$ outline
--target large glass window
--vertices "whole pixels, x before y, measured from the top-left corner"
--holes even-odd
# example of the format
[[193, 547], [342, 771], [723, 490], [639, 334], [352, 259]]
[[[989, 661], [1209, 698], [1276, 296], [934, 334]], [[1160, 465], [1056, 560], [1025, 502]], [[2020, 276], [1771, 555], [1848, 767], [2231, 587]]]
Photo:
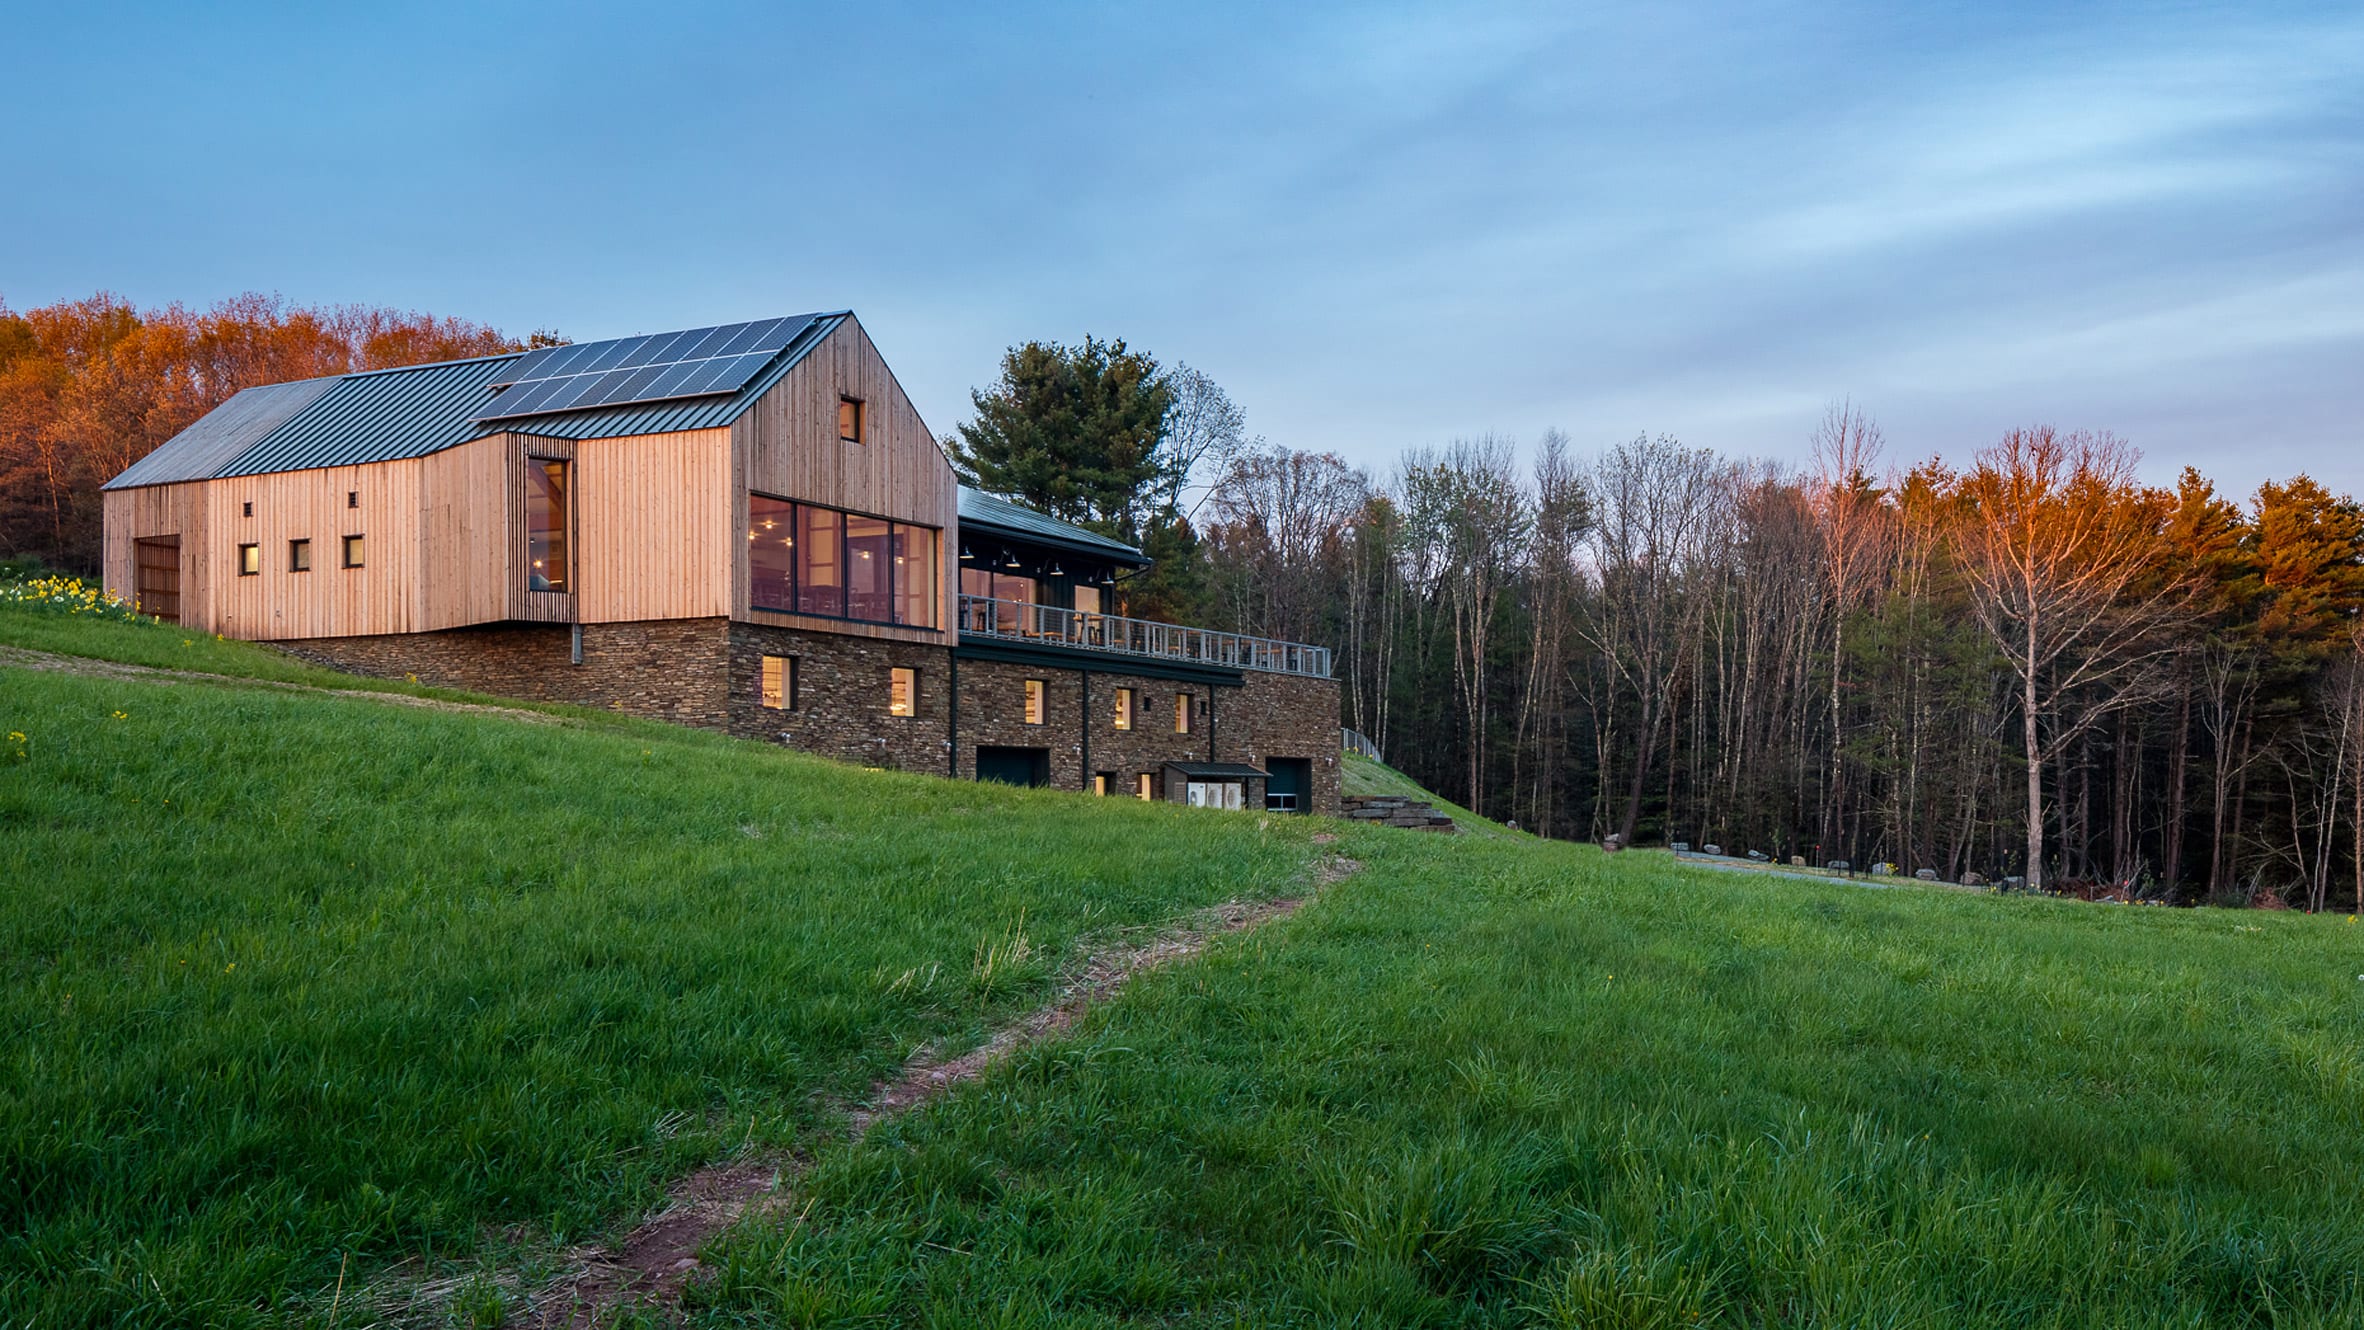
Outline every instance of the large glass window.
[[750, 602], [755, 608], [935, 629], [938, 625], [939, 531], [751, 493], [749, 500], [748, 546]]
[[563, 460], [532, 458], [526, 460], [526, 520], [528, 540], [528, 590], [563, 592], [569, 591], [569, 545], [568, 541], [569, 463]]
[[797, 510], [798, 543], [796, 553], [797, 584], [797, 609], [803, 613], [842, 617], [846, 614], [842, 514], [829, 509], [800, 505]]
[[892, 622], [894, 617], [891, 590], [891, 549], [890, 522], [879, 519], [848, 514], [845, 519], [847, 571], [847, 617], [870, 622]]
[[894, 622], [901, 624], [930, 628], [936, 627], [939, 606], [937, 533], [932, 529], [897, 523], [893, 528], [895, 607]]
[[789, 502], [752, 494], [749, 500], [749, 544], [750, 602], [757, 607], [785, 611], [794, 610], [795, 506]]

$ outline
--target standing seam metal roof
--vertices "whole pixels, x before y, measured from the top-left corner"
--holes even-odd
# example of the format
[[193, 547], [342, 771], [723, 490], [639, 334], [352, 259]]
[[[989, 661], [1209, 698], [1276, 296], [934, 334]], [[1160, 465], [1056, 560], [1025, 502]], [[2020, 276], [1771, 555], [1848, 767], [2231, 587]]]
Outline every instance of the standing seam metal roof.
[[1001, 499], [964, 485], [958, 493], [958, 516], [963, 527], [999, 531], [1018, 539], [1041, 541], [1120, 562], [1145, 565], [1150, 561], [1139, 549]]
[[167, 442], [137, 461], [103, 487], [109, 490], [209, 479], [336, 386], [341, 380], [332, 377], [258, 386], [241, 391]]
[[107, 489], [362, 464], [417, 457], [495, 434], [517, 433], [578, 440], [704, 429], [728, 425], [794, 368], [851, 315], [849, 310], [799, 316], [805, 325], [773, 361], [732, 396], [611, 407], [477, 423], [501, 373], [524, 352], [258, 387], [241, 392], [107, 483]]

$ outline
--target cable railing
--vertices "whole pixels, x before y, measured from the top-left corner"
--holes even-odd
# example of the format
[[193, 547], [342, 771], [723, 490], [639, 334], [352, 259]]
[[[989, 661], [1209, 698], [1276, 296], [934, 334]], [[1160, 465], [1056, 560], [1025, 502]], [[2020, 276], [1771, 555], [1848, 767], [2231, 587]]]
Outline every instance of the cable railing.
[[966, 636], [1038, 645], [1066, 646], [1142, 657], [1326, 678], [1331, 676], [1332, 654], [1329, 648], [1233, 633], [964, 594], [960, 598], [959, 632]]

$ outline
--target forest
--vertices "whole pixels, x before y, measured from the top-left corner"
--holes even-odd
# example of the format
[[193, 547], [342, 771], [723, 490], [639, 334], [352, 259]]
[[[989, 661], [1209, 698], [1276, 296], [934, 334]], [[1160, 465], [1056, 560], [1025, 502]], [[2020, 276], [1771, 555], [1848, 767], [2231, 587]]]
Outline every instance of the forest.
[[[1110, 341], [1012, 346], [945, 450], [964, 479], [1144, 546], [1158, 563], [1121, 591], [1125, 612], [1335, 646], [1344, 724], [1371, 739], [1393, 765], [1478, 811], [1551, 837], [1694, 845], [1999, 880], [2116, 899], [2357, 909], [2364, 852], [2364, 509], [2303, 475], [2232, 497], [2190, 469], [2170, 489], [2144, 483], [2135, 447], [2109, 434], [2033, 426], [2007, 431], [1966, 459], [1902, 461], [1866, 410], [1840, 402], [1802, 439], [1798, 464], [1732, 456], [1657, 434], [1587, 450], [1556, 431], [1528, 443], [1482, 435], [1409, 451], [1384, 473], [1246, 436], [1243, 413], [1207, 375]], [[560, 340], [542, 331], [521, 342], [467, 320], [362, 306], [308, 307], [250, 294], [204, 310], [146, 310], [105, 294], [0, 316], [0, 555], [86, 572], [98, 562], [99, 484], [242, 387], [287, 379], [482, 354]]]
[[1646, 435], [1586, 455], [1554, 432], [1524, 451], [1489, 437], [1411, 452], [1378, 480], [1336, 456], [1250, 446], [1228, 460], [1201, 513], [1205, 615], [1224, 625], [1339, 645], [1345, 724], [1373, 739], [1391, 762], [1476, 809], [1550, 836], [1720, 844], [1727, 851], [2024, 880], [2032, 888], [2133, 900], [2354, 909], [2364, 858], [2364, 513], [2302, 474], [2237, 501], [2188, 468], [2171, 490], [2141, 483], [2136, 449], [2110, 434], [2016, 428], [1957, 466], [1892, 463], [1875, 420], [1843, 403], [1819, 422], [1795, 468]]

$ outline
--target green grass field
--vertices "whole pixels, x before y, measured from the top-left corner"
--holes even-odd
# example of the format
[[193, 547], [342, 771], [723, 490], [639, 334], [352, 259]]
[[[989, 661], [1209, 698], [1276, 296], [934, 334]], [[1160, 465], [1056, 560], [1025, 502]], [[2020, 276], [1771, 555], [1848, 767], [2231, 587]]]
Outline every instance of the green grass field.
[[[1298, 914], [1136, 982], [1077, 1028], [852, 1145], [823, 1143], [831, 1097], [854, 1094], [925, 1039], [968, 1039], [1042, 1000], [1075, 940], [1302, 883], [1324, 825], [859, 772], [744, 743], [606, 717], [529, 722], [249, 689], [90, 680], [0, 668], [0, 800], [0, 1326], [328, 1323], [340, 1268], [357, 1288], [400, 1260], [467, 1270], [619, 1231], [681, 1173], [750, 1145], [818, 1151], [789, 1212], [726, 1233], [686, 1308], [693, 1325], [2353, 1326], [2364, 1317], [2364, 928], [2342, 918], [2152, 909], [1727, 875], [1541, 841], [1329, 827], [1364, 868]], [[489, 1287], [454, 1316], [524, 1315]], [[97, 636], [83, 654], [132, 657], [158, 644]]]

